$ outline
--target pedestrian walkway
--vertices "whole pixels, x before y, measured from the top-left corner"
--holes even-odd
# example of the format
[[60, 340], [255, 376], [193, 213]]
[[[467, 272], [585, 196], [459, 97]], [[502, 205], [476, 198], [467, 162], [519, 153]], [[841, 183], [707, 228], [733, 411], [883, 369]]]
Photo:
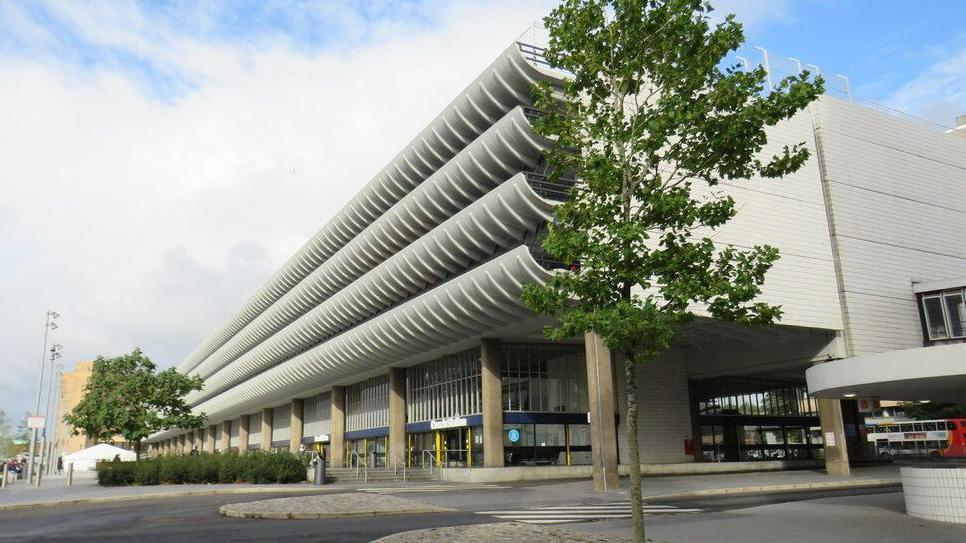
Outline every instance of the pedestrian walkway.
[[485, 490], [492, 490], [512, 488], [508, 486], [480, 483], [458, 484], [432, 485], [426, 485], [402, 487], [376, 487], [360, 488], [359, 491], [364, 492], [379, 494], [416, 493], [430, 493], [460, 491]]
[[[478, 511], [477, 514], [491, 516], [504, 520], [534, 524], [556, 524], [632, 518], [631, 502], [627, 501], [620, 501], [601, 504], [597, 503], [543, 507], [514, 510]], [[689, 514], [702, 512], [702, 509], [692, 508], [681, 508], [669, 505], [661, 505], [644, 503], [643, 510], [646, 515]]]

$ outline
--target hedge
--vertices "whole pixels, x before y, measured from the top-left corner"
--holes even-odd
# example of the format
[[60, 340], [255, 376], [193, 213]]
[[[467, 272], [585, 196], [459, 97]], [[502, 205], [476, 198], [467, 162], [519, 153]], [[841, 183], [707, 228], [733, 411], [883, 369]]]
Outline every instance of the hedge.
[[286, 452], [272, 453], [256, 451], [239, 455], [231, 452], [214, 454], [202, 453], [197, 456], [165, 456], [133, 462], [100, 462], [97, 466], [98, 483], [103, 486], [224, 483], [300, 483], [306, 480], [307, 464], [305, 460]]

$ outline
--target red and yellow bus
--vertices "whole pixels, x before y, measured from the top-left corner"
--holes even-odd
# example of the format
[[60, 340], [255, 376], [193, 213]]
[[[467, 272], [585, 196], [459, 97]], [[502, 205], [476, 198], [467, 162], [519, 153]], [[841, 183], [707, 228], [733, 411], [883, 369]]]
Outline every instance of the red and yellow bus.
[[869, 442], [875, 444], [876, 452], [881, 458], [925, 457], [966, 458], [966, 419], [941, 419], [943, 420], [911, 421], [879, 424], [868, 429], [867, 438]]

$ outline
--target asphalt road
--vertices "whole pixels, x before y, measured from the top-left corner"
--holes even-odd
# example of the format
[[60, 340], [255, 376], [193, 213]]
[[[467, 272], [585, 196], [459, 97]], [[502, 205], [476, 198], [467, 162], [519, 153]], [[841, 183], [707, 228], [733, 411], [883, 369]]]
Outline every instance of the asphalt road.
[[[473, 511], [485, 510], [480, 502], [502, 502], [503, 507], [540, 507], [541, 501], [530, 488], [466, 492], [459, 491], [425, 495], [399, 494], [407, 498], [437, 502], [446, 501], [461, 511], [434, 515], [406, 515], [333, 520], [284, 520], [234, 519], [220, 516], [216, 511], [221, 504], [291, 495], [287, 494], [268, 494], [256, 496], [217, 495], [39, 508], [28, 510], [0, 512], [0, 541], [133, 541], [137, 539], [153, 542], [288, 541], [364, 542], [397, 532], [431, 527], [500, 521]], [[916, 520], [903, 514], [901, 494], [893, 490], [869, 489], [713, 498], [672, 502], [673, 507], [703, 509], [700, 513], [647, 517], [652, 534], [660, 541], [781, 541], [785, 543], [825, 541], [962, 541], [961, 529]], [[627, 533], [628, 520], [565, 524], [560, 527], [600, 533]]]
[[397, 532], [430, 527], [486, 522], [492, 519], [470, 512], [461, 512], [433, 515], [408, 515], [331, 520], [279, 520], [226, 518], [217, 513], [219, 506], [228, 503], [291, 496], [292, 494], [261, 494], [257, 496], [245, 495], [216, 495], [39, 508], [26, 510], [0, 512], [0, 542], [69, 541], [128, 542], [138, 540], [156, 542], [296, 541], [357, 542], [369, 541]]

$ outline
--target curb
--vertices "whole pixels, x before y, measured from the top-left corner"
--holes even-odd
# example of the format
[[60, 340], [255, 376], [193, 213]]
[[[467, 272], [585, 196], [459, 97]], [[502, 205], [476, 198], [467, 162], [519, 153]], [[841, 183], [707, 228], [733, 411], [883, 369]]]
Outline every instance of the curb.
[[273, 488], [234, 488], [203, 490], [190, 490], [182, 491], [120, 496], [108, 496], [60, 500], [30, 503], [18, 503], [6, 505], [0, 505], [0, 512], [5, 511], [69, 505], [107, 503], [155, 499], [222, 494], [248, 494], [298, 492], [315, 492], [322, 493], [344, 491], [348, 489], [344, 488], [320, 489], [322, 488], [314, 487]]
[[728, 495], [762, 494], [807, 491], [816, 491], [834, 489], [856, 489], [901, 486], [901, 480], [896, 478], [888, 479], [871, 479], [856, 481], [839, 481], [808, 483], [798, 483], [762, 486], [719, 488], [658, 495], [644, 495], [642, 499], [654, 501], [684, 500], [702, 497], [714, 497]]
[[296, 520], [340, 519], [344, 518], [388, 516], [395, 515], [439, 513], [448, 512], [439, 508], [430, 507], [401, 510], [371, 511], [366, 511], [335, 513], [295, 513], [273, 512], [242, 512], [231, 510], [230, 504], [219, 507], [219, 514], [227, 517], [236, 518], [263, 519]]

